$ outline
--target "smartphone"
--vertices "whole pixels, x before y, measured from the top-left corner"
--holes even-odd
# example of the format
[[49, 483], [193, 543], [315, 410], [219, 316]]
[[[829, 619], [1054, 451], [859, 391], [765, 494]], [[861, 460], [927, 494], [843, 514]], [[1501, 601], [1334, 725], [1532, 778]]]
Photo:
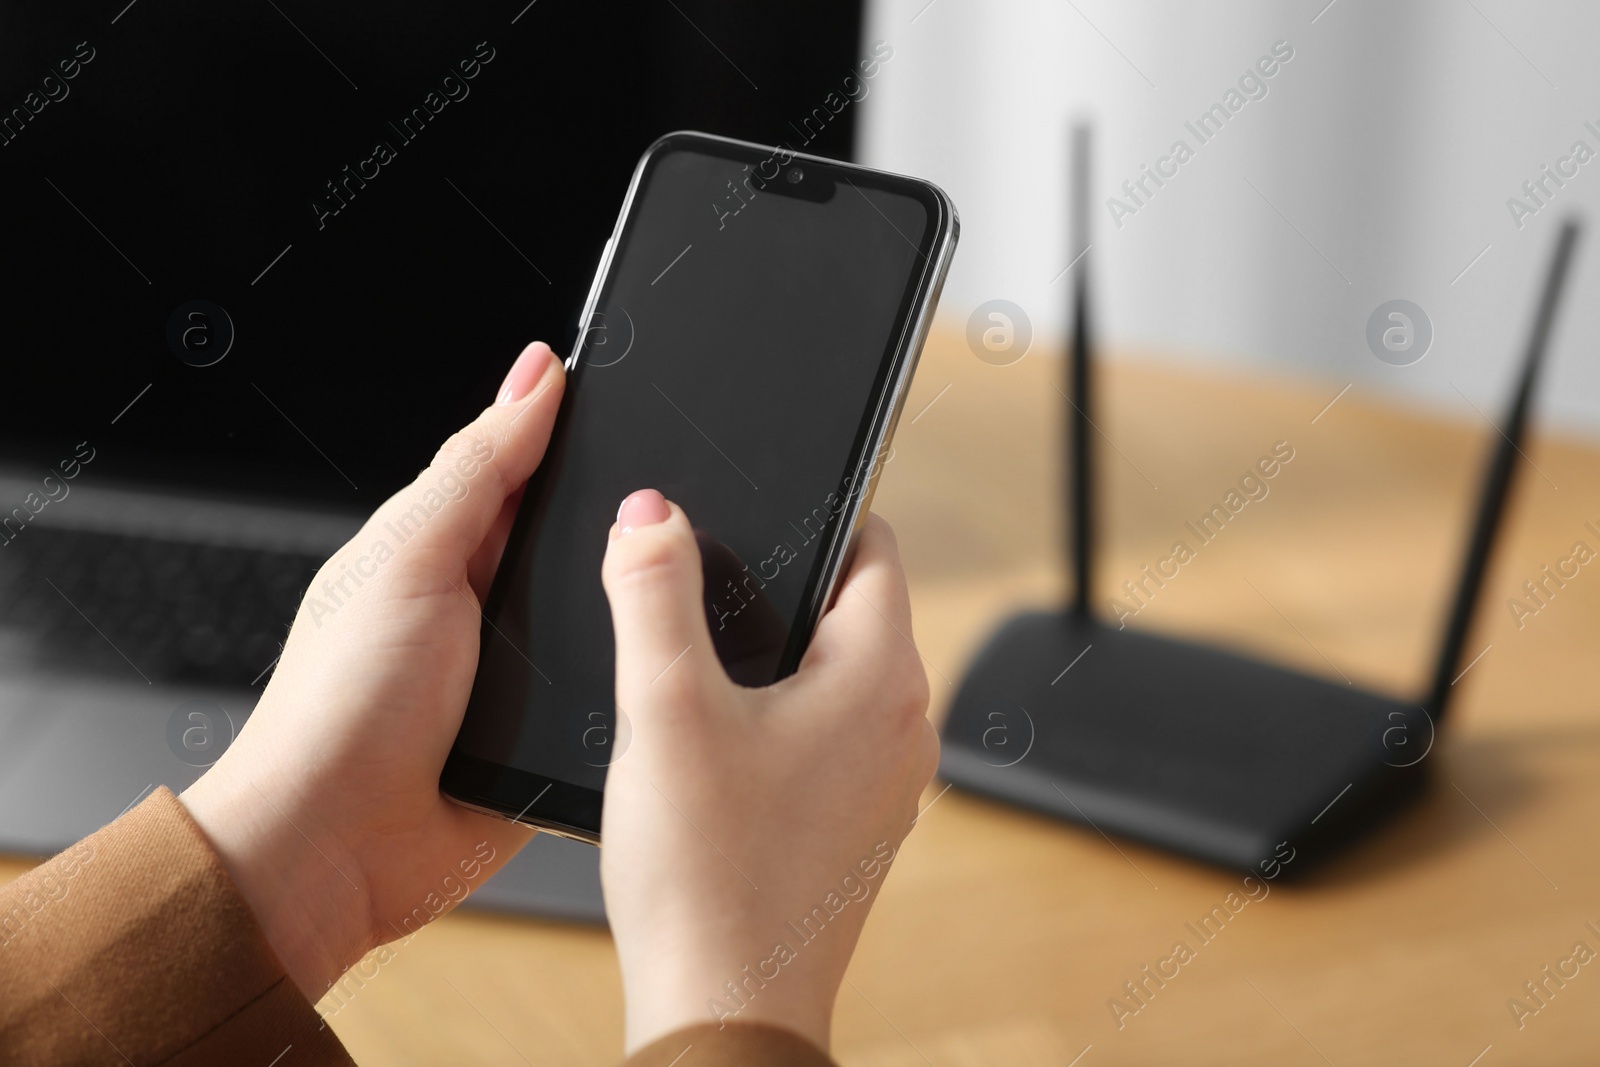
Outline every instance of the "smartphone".
[[957, 239], [959, 222], [948, 196], [928, 182], [777, 148], [681, 131], [654, 142], [639, 161], [580, 315], [566, 391], [545, 458], [527, 488], [485, 605], [478, 669], [463, 723], [440, 778], [444, 794], [473, 809], [598, 845], [606, 767], [626, 754], [628, 711], [615, 705], [612, 622], [600, 575], [610, 525], [625, 494], [652, 486], [683, 507], [695, 527], [704, 566], [707, 620], [722, 663], [736, 683], [768, 686], [796, 670], [864, 521]]

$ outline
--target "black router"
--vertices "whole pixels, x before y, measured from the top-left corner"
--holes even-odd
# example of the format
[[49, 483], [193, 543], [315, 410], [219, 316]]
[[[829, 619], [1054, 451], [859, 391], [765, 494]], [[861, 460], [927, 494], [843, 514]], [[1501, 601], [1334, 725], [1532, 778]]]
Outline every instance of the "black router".
[[1088, 135], [1081, 127], [1073, 135], [1073, 251], [1078, 263], [1072, 294], [1068, 470], [1075, 599], [1065, 611], [1021, 614], [1007, 621], [983, 648], [958, 689], [944, 728], [940, 776], [956, 786], [1233, 869], [1268, 869], [1284, 842], [1293, 850], [1297, 875], [1398, 811], [1423, 790], [1435, 730], [1445, 715], [1523, 438], [1531, 396], [1578, 233], [1575, 222], [1564, 224], [1551, 259], [1522, 365], [1520, 382], [1486, 473], [1471, 536], [1435, 665], [1431, 689], [1420, 702], [1402, 701], [1316, 678], [1201, 644], [1116, 628], [1092, 615], [1091, 350], [1088, 316]]

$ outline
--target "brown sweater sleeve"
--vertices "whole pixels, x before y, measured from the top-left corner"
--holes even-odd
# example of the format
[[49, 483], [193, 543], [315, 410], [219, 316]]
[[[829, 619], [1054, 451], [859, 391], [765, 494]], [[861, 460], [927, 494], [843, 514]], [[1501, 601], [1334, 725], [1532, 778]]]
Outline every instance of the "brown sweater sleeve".
[[745, 1067], [754, 1063], [766, 1067], [836, 1067], [835, 1062], [813, 1044], [791, 1031], [759, 1023], [731, 1023], [721, 1027], [711, 1022], [675, 1032], [640, 1050], [627, 1060], [623, 1067]]
[[94, 1064], [178, 1067], [206, 1064], [277, 1064], [281, 1067], [326, 1067], [353, 1064], [343, 1047], [287, 977], [212, 848], [174, 795], [163, 787], [126, 815], [0, 890], [0, 1061], [35, 1065]]
[[[0, 889], [0, 1062], [36, 1065], [136, 1064], [142, 1067], [256, 1064], [284, 1067], [353, 1067], [353, 1061], [285, 973], [205, 837], [173, 794], [163, 787], [123, 817]], [[795, 1033], [757, 1024], [705, 1025], [672, 1034], [630, 1057], [624, 1067], [725, 1067], [753, 1063], [777, 1067], [832, 1067], [833, 1060]]]

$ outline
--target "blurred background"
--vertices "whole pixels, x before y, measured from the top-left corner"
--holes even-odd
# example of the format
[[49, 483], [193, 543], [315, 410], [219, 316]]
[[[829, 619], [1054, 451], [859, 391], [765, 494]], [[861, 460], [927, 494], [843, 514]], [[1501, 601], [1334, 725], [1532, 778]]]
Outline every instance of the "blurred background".
[[[1403, 699], [1423, 685], [1560, 220], [1600, 205], [1600, 74], [1590, 59], [1600, 10], [1573, 0], [1118, 2], [1106, 0], [827, 0], [798, 7], [684, 0], [337, 5], [12, 2], [0, 10], [0, 202], [6, 205], [0, 352], [0, 516], [86, 442], [94, 454], [71, 489], [0, 548], [0, 877], [10, 878], [164, 784], [181, 790], [217, 758], [269, 678], [285, 625], [316, 563], [489, 399], [517, 350], [534, 337], [570, 351], [577, 315], [638, 155], [668, 129], [694, 128], [920, 175], [943, 186], [962, 214], [961, 244], [874, 505], [898, 530], [937, 722], [994, 627], [1020, 608], [1059, 606], [1068, 592], [1063, 503], [1065, 329], [1071, 286], [1086, 275], [1102, 372], [1094, 388], [1098, 612], [1279, 441], [1296, 452], [1261, 500], [1129, 621]], [[1428, 755], [1435, 780], [1424, 801], [1303, 885], [1279, 885], [1126, 1019], [1112, 1005], [1239, 881], [1237, 875], [934, 783], [874, 911], [837, 1007], [834, 1053], [842, 1064], [1587, 1063], [1600, 1043], [1600, 978], [1544, 976], [1600, 937], [1592, 812], [1600, 802], [1600, 580], [1589, 572], [1526, 592], [1581, 544], [1600, 550], [1600, 281], [1592, 233], [1579, 243], [1450, 723]], [[621, 993], [589, 849], [542, 836], [507, 873], [321, 1007], [360, 1063], [609, 1063], [621, 1050]], [[1092, 130], [1090, 252], [1076, 259], [1068, 234], [1068, 130]], [[414, 140], [386, 132], [463, 60], [482, 68]], [[215, 362], [171, 339], [172, 318], [198, 300], [227, 347]], [[1376, 312], [1407, 300], [1416, 346], [1393, 352], [1368, 338]], [[386, 137], [399, 155], [345, 201], [328, 189]], [[220, 739], [201, 753], [172, 743], [171, 722], [199, 704]], [[879, 66], [845, 105], [828, 105], [866, 58]]]
[[[1064, 127], [1079, 118], [1096, 129], [1094, 236], [1101, 328], [1110, 340], [1160, 348], [1188, 360], [1365, 385], [1429, 408], [1467, 415], [1503, 399], [1526, 318], [1506, 314], [1507, 302], [1527, 298], [1562, 214], [1590, 214], [1600, 202], [1600, 182], [1574, 157], [1541, 194], [1523, 190], [1585, 144], [1588, 159], [1600, 148], [1597, 75], [1585, 52], [1600, 13], [1582, 3], [1505, 4], [1476, 0], [1387, 4], [1348, 0], [1295, 3], [963, 3], [879, 0], [868, 4], [868, 38], [894, 41], [898, 52], [863, 111], [858, 143], [863, 162], [930, 176], [952, 193], [968, 227], [942, 306], [952, 316], [999, 296], [1021, 305], [1046, 335], [1059, 338], [1066, 304], [1059, 275], [1068, 262]], [[1413, 367], [1393, 368], [1371, 358], [1362, 336], [1369, 312], [1390, 299], [1408, 299], [1426, 310], [1435, 328], [1433, 350]], [[1549, 423], [1591, 435], [1600, 423], [1600, 364], [1577, 356], [1553, 361], [1541, 405]], [[1141, 206], [1122, 189], [1182, 140], [1196, 153]], [[1560, 327], [1565, 338], [1589, 337], [1600, 324], [1594, 294], [1581, 283]], [[1203, 144], [1189, 128], [1231, 89], [1244, 98], [1222, 131]], [[1275, 46], [1294, 55], [1254, 91], [1238, 84]], [[1114, 196], [1134, 211], [1114, 216], [1106, 201]]]

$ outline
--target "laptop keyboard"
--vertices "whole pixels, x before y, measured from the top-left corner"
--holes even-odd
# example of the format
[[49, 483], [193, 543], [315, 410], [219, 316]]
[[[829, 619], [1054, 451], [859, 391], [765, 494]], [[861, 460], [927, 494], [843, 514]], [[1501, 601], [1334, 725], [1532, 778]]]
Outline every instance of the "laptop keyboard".
[[0, 653], [51, 667], [160, 682], [177, 681], [246, 686], [265, 676], [278, 654], [300, 600], [322, 560], [304, 553], [36, 526], [0, 547]]

